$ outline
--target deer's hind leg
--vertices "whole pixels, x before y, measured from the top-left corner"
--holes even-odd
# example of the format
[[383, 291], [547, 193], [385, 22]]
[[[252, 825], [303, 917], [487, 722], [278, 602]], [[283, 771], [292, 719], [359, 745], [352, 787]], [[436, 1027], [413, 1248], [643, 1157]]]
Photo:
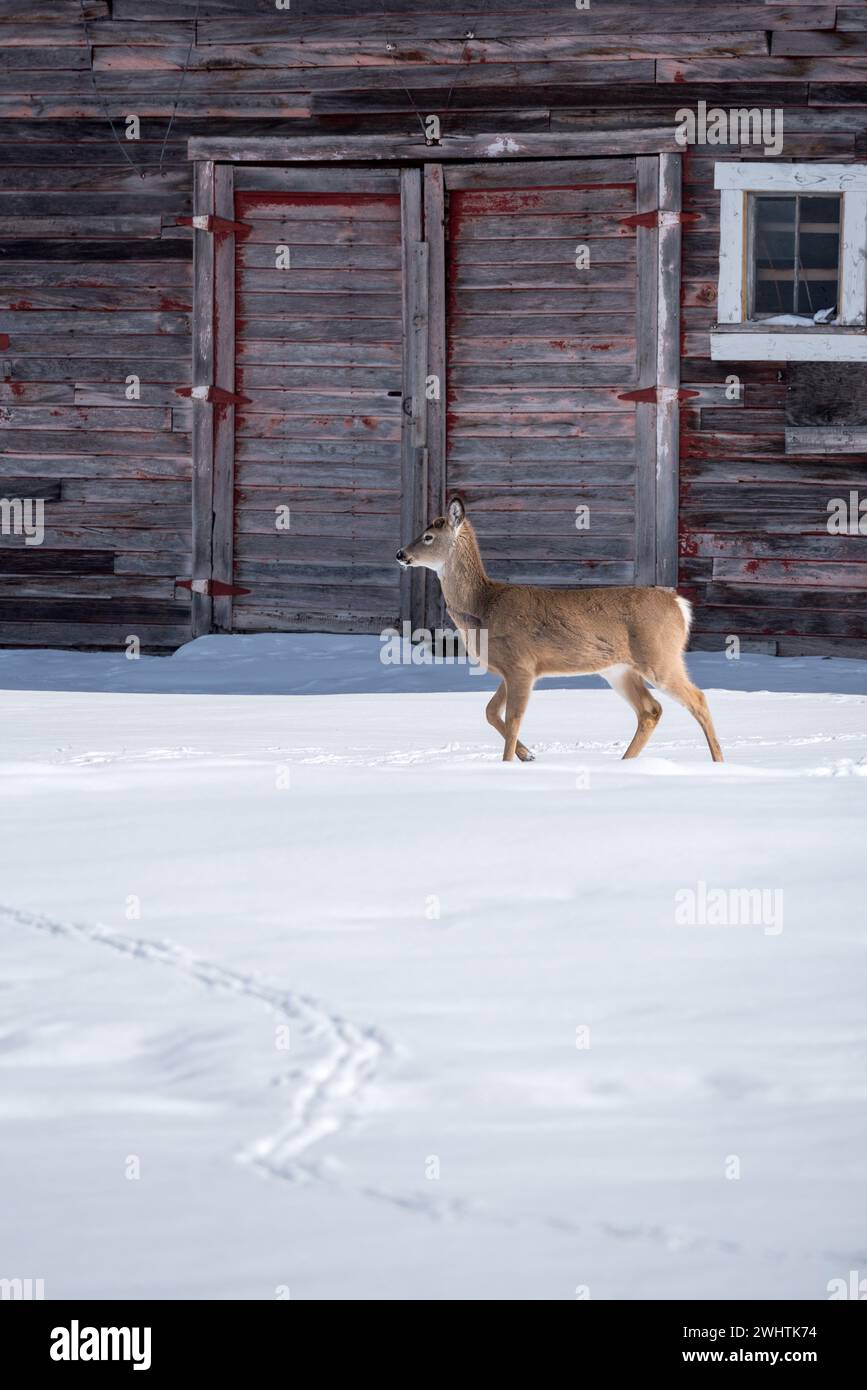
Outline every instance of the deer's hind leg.
[[723, 762], [723, 757], [704, 692], [690, 682], [682, 657], [654, 683], [666, 693], [679, 701], [693, 716], [699, 724], [705, 736], [712, 759], [716, 762]]
[[[507, 703], [507, 682], [503, 679], [486, 707], [486, 719], [506, 741], [506, 728], [502, 715]], [[520, 761], [532, 761], [535, 757], [534, 753], [518, 740], [515, 745], [515, 752]]]
[[598, 673], [632, 706], [637, 718], [638, 725], [635, 735], [623, 755], [624, 760], [637, 757], [644, 747], [654, 730], [662, 714], [662, 707], [647, 688], [639, 673], [626, 665], [609, 668]]

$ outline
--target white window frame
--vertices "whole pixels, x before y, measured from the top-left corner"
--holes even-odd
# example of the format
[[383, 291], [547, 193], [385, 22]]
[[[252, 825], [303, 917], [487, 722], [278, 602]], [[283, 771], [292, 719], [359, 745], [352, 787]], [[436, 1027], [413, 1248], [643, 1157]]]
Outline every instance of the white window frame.
[[[715, 165], [715, 188], [720, 191], [720, 258], [717, 329], [711, 333], [711, 357], [715, 360], [867, 361], [867, 165], [844, 164], [749, 162], [720, 162]], [[747, 319], [748, 247], [747, 200], [749, 193], [808, 192], [842, 194], [841, 230], [840, 303], [835, 323], [798, 326], [771, 325]]]

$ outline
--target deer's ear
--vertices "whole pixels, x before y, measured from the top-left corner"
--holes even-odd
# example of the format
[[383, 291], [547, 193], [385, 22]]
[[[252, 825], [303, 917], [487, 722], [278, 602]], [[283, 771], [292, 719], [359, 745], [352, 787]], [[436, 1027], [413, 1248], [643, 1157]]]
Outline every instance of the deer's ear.
[[460, 498], [454, 498], [450, 503], [448, 509], [448, 518], [450, 526], [456, 530], [463, 522], [465, 518], [465, 510], [463, 502]]

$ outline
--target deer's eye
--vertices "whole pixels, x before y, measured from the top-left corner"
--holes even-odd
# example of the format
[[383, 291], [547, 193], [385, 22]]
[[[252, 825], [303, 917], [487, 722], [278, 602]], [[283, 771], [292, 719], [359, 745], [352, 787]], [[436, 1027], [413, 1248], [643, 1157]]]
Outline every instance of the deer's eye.
[[424, 535], [423, 540], [425, 544], [432, 544], [434, 539], [433, 535], [429, 533]]

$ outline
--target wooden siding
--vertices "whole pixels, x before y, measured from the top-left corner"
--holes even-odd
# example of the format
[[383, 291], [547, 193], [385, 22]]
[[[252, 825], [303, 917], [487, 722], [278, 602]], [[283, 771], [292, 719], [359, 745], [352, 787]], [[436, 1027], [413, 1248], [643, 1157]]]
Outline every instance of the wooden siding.
[[[122, 646], [135, 635], [144, 649], [173, 648], [189, 638], [190, 594], [175, 583], [190, 572], [190, 424], [175, 389], [189, 383], [192, 292], [189, 233], [177, 223], [189, 210], [189, 174], [179, 165], [159, 178], [145, 178], [119, 165], [100, 128], [98, 142], [63, 140], [33, 123], [31, 141], [0, 151], [0, 420], [0, 497], [44, 498], [44, 543], [31, 547], [20, 534], [0, 534], [0, 644]], [[126, 400], [127, 378], [140, 377], [140, 399]]]
[[[438, 115], [444, 142], [548, 139], [547, 157], [632, 157], [676, 150], [674, 112], [702, 101], [725, 108], [774, 104], [785, 111], [784, 159], [843, 163], [867, 158], [867, 7], [860, 3], [665, 0], [528, 6], [525, 0], [490, 0], [487, 6], [390, 0], [381, 9], [349, 0], [298, 0], [284, 13], [262, 0], [30, 0], [27, 5], [0, 3], [0, 495], [44, 499], [47, 538], [40, 548], [0, 534], [0, 642], [118, 646], [133, 632], [145, 646], [171, 647], [189, 636], [189, 593], [174, 581], [192, 575], [190, 524], [192, 409], [174, 394], [191, 379], [192, 233], [178, 221], [191, 213], [192, 179], [187, 140], [273, 138], [298, 148], [315, 139], [338, 151], [349, 135], [382, 136], [394, 156], [416, 146], [425, 113]], [[867, 651], [867, 538], [827, 534], [827, 501], [867, 485], [867, 456], [799, 456], [785, 453], [786, 364], [711, 363], [708, 336], [716, 311], [719, 211], [712, 170], [718, 158], [756, 158], [756, 150], [691, 146], [684, 159], [684, 208], [696, 217], [683, 228], [681, 382], [696, 393], [681, 409], [680, 583], [697, 603], [695, 643], [720, 646], [728, 634], [794, 651]], [[556, 565], [574, 530], [573, 485], [537, 501], [546, 523], [528, 535], [521, 509], [497, 511], [495, 532], [480, 521], [491, 565]], [[262, 336], [263, 362], [238, 361], [243, 392], [308, 392], [311, 409], [328, 416], [336, 379], [323, 388], [321, 362], [281, 364], [279, 341]], [[393, 542], [393, 514], [356, 495], [335, 499], [313, 534], [292, 536], [298, 560], [321, 566], [323, 533], [340, 535], [345, 515], [366, 515], [365, 545]], [[240, 576], [251, 519], [269, 486], [244, 475], [248, 460], [239, 456], [234, 540]], [[464, 391], [505, 389], [514, 406], [534, 391], [514, 380], [480, 386], [459, 378], [449, 383], [456, 417], [467, 418]], [[544, 295], [550, 266], [539, 246], [528, 291], [541, 318], [560, 308]], [[356, 392], [382, 387], [349, 335], [346, 368]], [[590, 381], [548, 384], [568, 415], [576, 392], [610, 391], [612, 382]], [[339, 277], [343, 248], [318, 245], [323, 260], [298, 269]], [[375, 246], [358, 246], [352, 272], [389, 273]], [[617, 513], [598, 513], [594, 538], [624, 543]], [[293, 482], [298, 529], [322, 491]], [[297, 318], [308, 324], [325, 289], [313, 278]], [[444, 486], [442, 448], [431, 456], [430, 489]], [[726, 400], [723, 381], [734, 371], [744, 384], [739, 400]], [[141, 401], [124, 400], [129, 374], [141, 377]], [[125, 118], [139, 115], [141, 139], [124, 139]], [[239, 255], [268, 250], [250, 236]], [[466, 362], [463, 373], [492, 364]]]
[[[718, 265], [718, 195], [713, 188], [713, 164], [720, 160], [751, 158], [750, 150], [692, 150], [684, 162], [684, 206], [700, 218], [684, 225], [683, 317], [681, 373], [684, 387], [701, 392], [681, 409], [679, 586], [697, 605], [691, 645], [717, 649], [736, 636], [744, 650], [769, 648], [782, 655], [821, 651], [852, 656], [867, 653], [867, 536], [828, 534], [828, 504], [855, 489], [867, 496], [867, 453], [820, 457], [786, 451], [787, 384], [804, 367], [784, 362], [711, 362], [709, 333], [716, 320], [716, 280]], [[833, 162], [855, 154], [855, 131], [845, 151], [838, 142]], [[727, 399], [725, 382], [733, 377], [741, 384], [737, 395]], [[785, 145], [803, 145], [803, 135], [795, 135]]]
[[236, 234], [236, 387], [248, 402], [236, 408], [234, 584], [250, 591], [234, 599], [233, 624], [236, 629], [299, 628], [378, 631], [400, 617], [399, 570], [393, 558], [401, 543], [402, 331], [401, 191], [398, 172], [391, 170], [239, 170], [234, 218], [246, 228]]
[[[447, 490], [462, 493], [480, 537], [490, 574], [500, 580], [546, 584], [631, 583], [635, 580], [636, 484], [636, 405], [620, 397], [636, 387], [636, 229], [623, 221], [637, 210], [635, 159], [451, 167], [446, 170], [448, 245], [447, 368], [448, 381]], [[577, 529], [577, 508], [588, 508], [589, 527]]]

